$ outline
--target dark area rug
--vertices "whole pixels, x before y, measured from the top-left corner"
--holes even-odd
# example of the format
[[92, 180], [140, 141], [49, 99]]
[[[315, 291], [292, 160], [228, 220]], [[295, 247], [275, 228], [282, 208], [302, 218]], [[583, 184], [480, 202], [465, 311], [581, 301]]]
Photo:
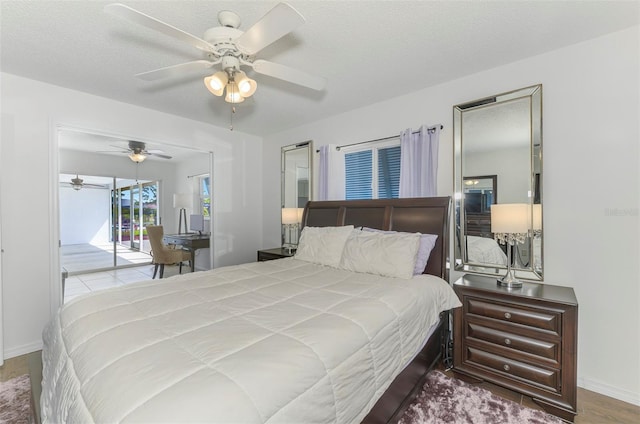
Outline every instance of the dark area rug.
[[12, 379], [5, 382], [0, 382], [0, 424], [25, 424], [32, 423], [34, 416], [32, 412], [31, 401], [31, 388], [29, 375], [26, 374]]
[[455, 378], [450, 378], [438, 371], [431, 371], [421, 392], [401, 418], [398, 424], [436, 424], [451, 423], [460, 424], [464, 423], [477, 424], [563, 424], [561, 419], [541, 411], [528, 408], [495, 395], [485, 389], [471, 385]]

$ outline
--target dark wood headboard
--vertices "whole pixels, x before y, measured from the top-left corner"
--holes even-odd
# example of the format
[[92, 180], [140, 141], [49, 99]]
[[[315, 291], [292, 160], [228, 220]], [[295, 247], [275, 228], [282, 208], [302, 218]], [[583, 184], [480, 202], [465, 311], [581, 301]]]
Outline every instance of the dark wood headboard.
[[448, 282], [449, 225], [451, 197], [430, 197], [426, 198], [414, 198], [336, 201], [309, 201], [305, 208], [302, 221], [302, 227], [307, 226], [317, 227], [350, 225], [405, 232], [415, 232], [438, 235], [435, 247], [432, 251], [424, 273], [439, 276]]

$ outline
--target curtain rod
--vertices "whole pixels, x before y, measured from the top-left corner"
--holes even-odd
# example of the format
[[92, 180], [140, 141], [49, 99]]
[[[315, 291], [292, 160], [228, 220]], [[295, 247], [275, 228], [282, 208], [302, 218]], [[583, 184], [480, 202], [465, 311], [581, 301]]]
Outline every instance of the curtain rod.
[[[342, 147], [347, 147], [374, 142], [390, 140], [399, 137], [399, 135], [393, 135], [395, 136], [390, 136], [371, 140], [365, 141], [349, 144], [338, 146], [335, 148], [339, 151]], [[430, 133], [435, 132], [436, 129], [438, 125], [429, 128], [426, 130]], [[417, 134], [421, 131], [418, 130], [416, 131], [412, 131], [412, 134]], [[441, 131], [445, 127], [441, 124], [439, 126]], [[316, 152], [317, 153], [321, 150], [317, 149]]]
[[188, 179], [196, 177], [199, 177], [209, 175], [209, 173], [207, 172], [205, 173], [190, 175], [188, 175], [187, 178]]

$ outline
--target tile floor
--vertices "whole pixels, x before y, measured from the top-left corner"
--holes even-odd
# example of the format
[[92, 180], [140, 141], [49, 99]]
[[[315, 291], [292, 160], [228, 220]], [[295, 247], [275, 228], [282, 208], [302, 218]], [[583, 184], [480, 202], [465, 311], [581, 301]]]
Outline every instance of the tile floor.
[[[154, 266], [147, 264], [141, 266], [104, 271], [73, 275], [66, 278], [64, 296], [64, 301], [66, 302], [77, 296], [100, 290], [124, 285], [140, 281], [152, 279]], [[164, 271], [164, 278], [179, 274], [179, 269], [178, 265], [166, 265]], [[182, 268], [182, 274], [190, 272], [189, 266], [185, 264]]]
[[[67, 270], [71, 275], [88, 272], [99, 269], [107, 269], [113, 267], [114, 263], [114, 248], [113, 244], [94, 243], [85, 243], [83, 244], [76, 244], [64, 245], [60, 247], [61, 262], [61, 266]], [[144, 252], [150, 250], [145, 241], [145, 247], [144, 251], [135, 250], [123, 245], [117, 245], [116, 253], [118, 266], [122, 266], [139, 265], [146, 264], [151, 262], [151, 256]]]

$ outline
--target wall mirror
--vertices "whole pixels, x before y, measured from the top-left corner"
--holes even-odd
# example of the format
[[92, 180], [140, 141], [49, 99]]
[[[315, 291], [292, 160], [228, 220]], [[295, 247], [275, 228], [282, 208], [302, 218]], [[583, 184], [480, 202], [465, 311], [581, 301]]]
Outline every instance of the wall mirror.
[[299, 227], [302, 217], [302, 211], [307, 202], [311, 199], [311, 178], [313, 174], [311, 169], [312, 159], [312, 141], [307, 141], [300, 143], [282, 147], [281, 152], [281, 176], [282, 238], [283, 246], [292, 247], [297, 246], [297, 242]]
[[[454, 106], [454, 173], [455, 195], [455, 270], [494, 275], [505, 275], [508, 259], [511, 255], [511, 267], [517, 278], [542, 281], [543, 271], [542, 186], [542, 85], [537, 85]], [[515, 246], [503, 245], [495, 240], [491, 224], [491, 206], [497, 204], [527, 204], [525, 228]]]

